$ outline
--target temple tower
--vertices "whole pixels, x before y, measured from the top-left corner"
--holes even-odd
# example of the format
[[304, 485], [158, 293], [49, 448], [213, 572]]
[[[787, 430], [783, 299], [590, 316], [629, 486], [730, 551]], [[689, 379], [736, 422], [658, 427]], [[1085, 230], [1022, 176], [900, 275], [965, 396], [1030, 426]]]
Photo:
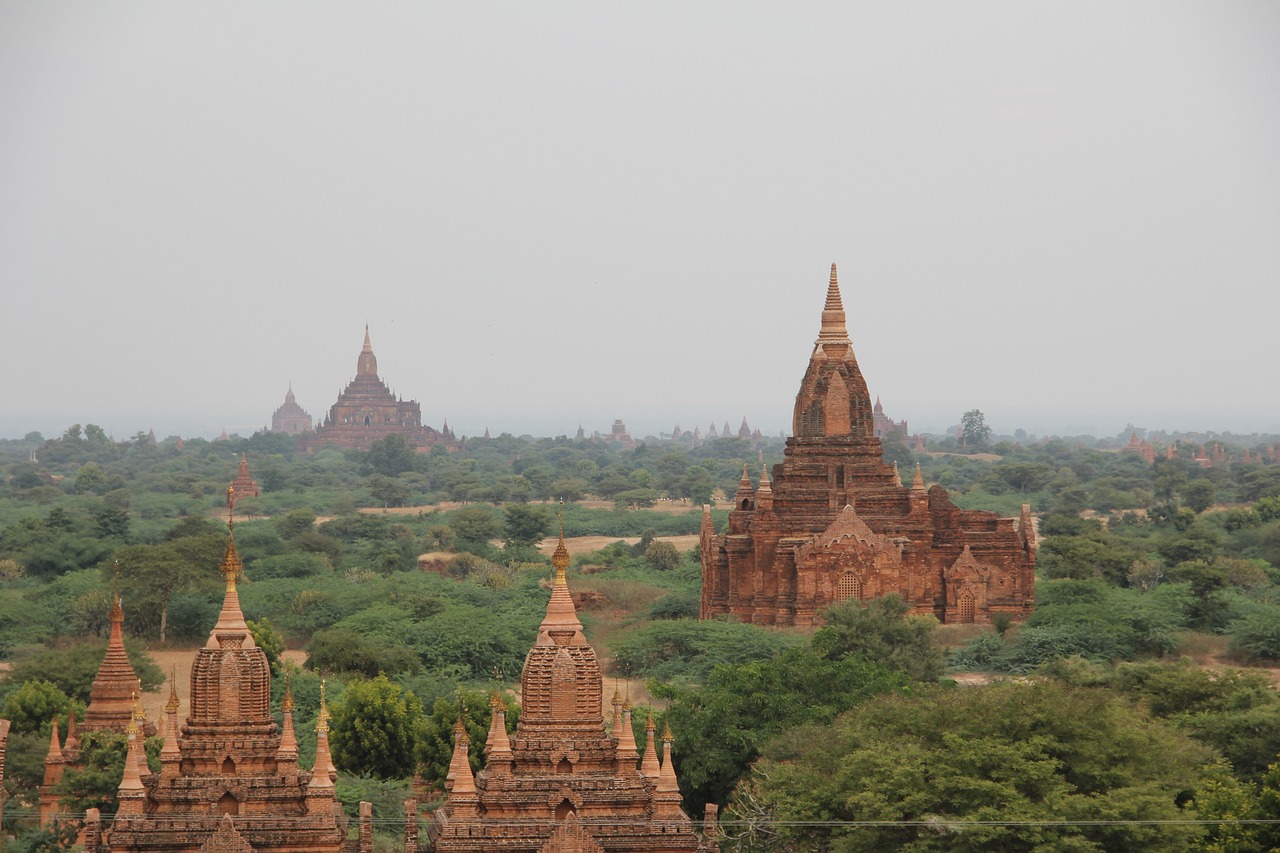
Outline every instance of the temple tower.
[[297, 402], [290, 382], [283, 404], [273, 412], [271, 431], [298, 435], [312, 430], [312, 418]]
[[594, 650], [585, 638], [565, 580], [569, 559], [562, 532], [553, 559], [555, 578], [546, 614], [521, 676], [522, 711], [515, 735], [507, 740], [500, 701], [495, 701], [486, 768], [473, 776], [466, 757], [470, 747], [464, 728], [457, 733], [447, 802], [435, 814], [437, 853], [573, 851], [647, 851], [654, 853], [712, 850], [701, 846], [688, 817], [682, 812], [674, 769], [668, 755], [666, 768], [653, 779], [639, 772], [638, 755], [630, 729], [630, 708], [623, 716], [620, 705], [614, 705], [614, 731], [606, 731], [602, 709], [602, 674]]
[[[221, 569], [225, 582], [224, 605], [204, 647], [198, 650], [191, 672], [190, 713], [185, 725], [178, 727], [176, 694], [172, 690], [166, 713], [160, 773], [149, 774], [139, 758], [140, 738], [132, 730], [124, 777], [119, 791], [120, 811], [103, 838], [112, 853], [189, 853], [236, 848], [271, 853], [337, 853], [346, 847], [346, 821], [335, 801], [327, 771], [322, 785], [315, 785], [313, 775], [297, 768], [291, 716], [287, 711], [284, 737], [270, 713], [270, 671], [266, 657], [249, 632], [240, 606], [236, 582], [243, 569], [235, 547], [233, 524], [229, 519], [228, 545]], [[235, 498], [229, 489], [228, 509]]]
[[833, 263], [816, 340], [795, 401], [792, 436], [786, 442], [783, 461], [754, 488], [745, 470], [725, 532], [718, 535], [706, 514], [701, 532], [703, 571], [701, 614], [705, 619], [727, 614], [758, 624], [807, 626], [821, 622], [821, 609], [840, 601], [898, 594], [918, 613], [931, 614], [945, 622], [988, 622], [993, 612], [1004, 611], [1020, 619], [1034, 607], [1035, 540], [1015, 528], [1013, 519], [1002, 519], [989, 512], [959, 510], [939, 485], [927, 490], [918, 474], [912, 487], [903, 487], [894, 468], [883, 461], [873, 402], [850, 341], [836, 268]]
[[377, 360], [366, 324], [363, 346], [357, 358], [356, 375], [341, 393], [325, 418], [309, 433], [299, 437], [298, 450], [308, 452], [322, 446], [352, 447], [366, 449], [374, 442], [398, 434], [410, 445], [422, 451], [439, 444], [452, 450], [461, 446], [446, 424], [443, 431], [422, 425], [421, 404], [412, 400], [407, 401], [393, 393], [379, 376]]

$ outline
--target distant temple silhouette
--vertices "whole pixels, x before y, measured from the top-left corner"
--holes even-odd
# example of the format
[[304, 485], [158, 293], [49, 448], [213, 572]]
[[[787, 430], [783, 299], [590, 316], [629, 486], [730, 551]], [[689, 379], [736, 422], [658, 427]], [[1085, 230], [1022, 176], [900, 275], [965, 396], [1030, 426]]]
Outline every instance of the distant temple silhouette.
[[461, 446], [446, 423], [441, 430], [421, 425], [421, 405], [414, 400], [406, 401], [393, 394], [378, 376], [377, 364], [366, 325], [363, 347], [358, 357], [356, 375], [342, 392], [322, 423], [310, 433], [303, 433], [298, 440], [298, 450], [309, 452], [323, 446], [345, 447], [367, 449], [375, 442], [391, 435], [400, 435], [412, 447], [423, 451], [439, 444], [453, 450]]

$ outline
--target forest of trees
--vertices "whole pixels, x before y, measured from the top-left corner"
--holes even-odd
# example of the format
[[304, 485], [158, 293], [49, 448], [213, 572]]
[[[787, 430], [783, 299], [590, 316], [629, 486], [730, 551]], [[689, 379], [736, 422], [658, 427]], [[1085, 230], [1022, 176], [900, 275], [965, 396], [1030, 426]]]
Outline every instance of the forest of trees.
[[[1235, 461], [1203, 468], [1191, 458], [1206, 436], [1183, 436], [1177, 457], [1150, 462], [1121, 450], [1130, 433], [1104, 440], [992, 436], [977, 411], [965, 413], [964, 448], [948, 437], [919, 455], [891, 436], [885, 458], [946, 487], [958, 505], [1013, 515], [1030, 503], [1039, 522], [1038, 608], [1026, 623], [941, 627], [892, 598], [834, 608], [822, 629], [809, 633], [698, 619], [699, 557], [660, 538], [697, 533], [703, 504], [782, 457], [782, 440], [646, 441], [631, 451], [588, 441], [505, 436], [468, 440], [466, 451], [419, 454], [392, 438], [368, 450], [294, 454], [292, 438], [265, 433], [223, 441], [112, 441], [93, 424], [0, 445], [0, 715], [12, 721], [5, 777], [5, 829], [30, 849], [53, 842], [29, 818], [53, 719], [82, 713], [105, 642], [115, 562], [119, 562], [130, 654], [147, 689], [158, 689], [166, 675], [149, 662], [148, 649], [196, 647], [216, 619], [222, 587], [217, 568], [226, 546], [225, 489], [243, 452], [264, 494], [239, 502], [234, 536], [245, 565], [241, 604], [277, 675], [289, 669], [303, 765], [310, 766], [321, 675], [328, 677], [340, 798], [348, 806], [371, 799], [378, 815], [394, 819], [414, 775], [438, 787], [448, 764], [453, 723], [463, 713], [481, 766], [491, 691], [513, 688], [546, 605], [548, 562], [534, 546], [554, 529], [560, 500], [566, 536], [632, 537], [575, 558], [570, 584], [590, 597], [582, 615], [609, 677], [626, 679], [676, 733], [675, 756], [688, 811], [698, 817], [708, 802], [722, 806], [725, 850], [1265, 850], [1280, 844], [1280, 748], [1280, 701], [1274, 668], [1280, 656], [1280, 464], [1239, 461], [1277, 438], [1219, 436]], [[109, 736], [91, 744], [88, 766], [61, 783], [70, 802], [113, 810], [121, 752]], [[960, 673], [985, 673], [990, 686], [956, 686]], [[287, 648], [306, 652], [301, 668], [280, 656]], [[284, 678], [272, 682], [277, 709]]]

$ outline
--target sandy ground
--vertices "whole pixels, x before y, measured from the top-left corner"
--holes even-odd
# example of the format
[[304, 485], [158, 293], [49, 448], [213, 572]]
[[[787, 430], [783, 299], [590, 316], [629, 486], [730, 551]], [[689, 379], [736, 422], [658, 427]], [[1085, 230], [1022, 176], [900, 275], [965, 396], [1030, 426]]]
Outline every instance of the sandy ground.
[[[567, 550], [573, 556], [597, 550], [617, 541], [623, 541], [630, 545], [638, 543], [641, 537], [582, 536], [584, 537], [566, 537], [565, 541]], [[698, 546], [699, 535], [680, 535], [678, 536], [663, 536], [655, 537], [655, 541], [671, 542], [679, 551], [686, 551]], [[540, 552], [546, 555], [553, 554], [558, 542], [558, 537], [547, 537], [538, 547]]]
[[[368, 514], [402, 515], [416, 516], [435, 511], [447, 511], [484, 504], [452, 502], [441, 502], [436, 504], [419, 506], [380, 508], [360, 508], [358, 512]], [[688, 501], [660, 499], [647, 510], [672, 514], [683, 514], [701, 508]], [[590, 509], [614, 509], [614, 505], [611, 501], [595, 500], [583, 500], [575, 505]], [[716, 501], [712, 507], [716, 509], [732, 509], [732, 502]], [[553, 509], [557, 504], [552, 501], [543, 501], [530, 504]], [[317, 522], [323, 521], [317, 517]]]

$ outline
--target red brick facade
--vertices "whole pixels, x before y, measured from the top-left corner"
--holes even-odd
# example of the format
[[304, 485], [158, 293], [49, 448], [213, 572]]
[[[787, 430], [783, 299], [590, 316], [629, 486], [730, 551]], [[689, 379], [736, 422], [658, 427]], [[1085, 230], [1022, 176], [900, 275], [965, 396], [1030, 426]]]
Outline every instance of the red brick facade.
[[958, 509], [939, 485], [927, 490], [918, 472], [912, 487], [903, 487], [894, 468], [884, 463], [870, 396], [847, 334], [843, 307], [833, 264], [820, 333], [796, 399], [792, 437], [787, 439], [783, 461], [753, 489], [745, 469], [726, 532], [717, 535], [706, 510], [701, 537], [703, 573], [702, 618], [730, 614], [744, 621], [769, 625], [814, 625], [824, 607], [849, 598], [868, 599], [892, 593], [902, 596], [917, 613], [933, 614], [942, 622], [990, 622], [991, 614], [1003, 611], [1021, 619], [1034, 608], [1035, 541], [1029, 510], [1025, 506], [1019, 524], [991, 513]]

